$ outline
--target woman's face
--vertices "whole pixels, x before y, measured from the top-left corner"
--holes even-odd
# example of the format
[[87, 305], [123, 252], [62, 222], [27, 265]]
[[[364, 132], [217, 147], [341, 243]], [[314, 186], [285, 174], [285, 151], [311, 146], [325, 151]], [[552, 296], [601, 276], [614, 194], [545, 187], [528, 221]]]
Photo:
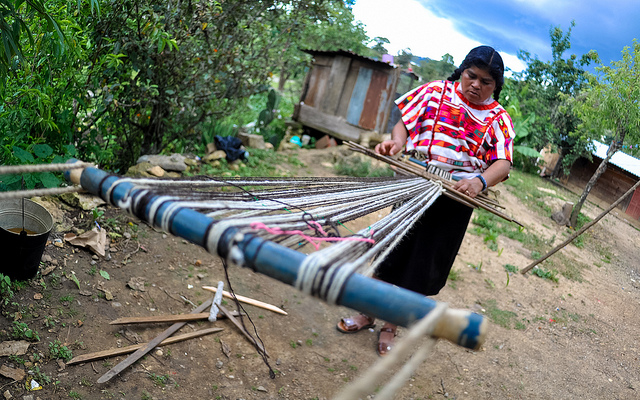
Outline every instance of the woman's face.
[[496, 82], [487, 70], [475, 66], [471, 66], [463, 71], [461, 75], [461, 90], [466, 99], [473, 103], [480, 104], [490, 98], [496, 87]]

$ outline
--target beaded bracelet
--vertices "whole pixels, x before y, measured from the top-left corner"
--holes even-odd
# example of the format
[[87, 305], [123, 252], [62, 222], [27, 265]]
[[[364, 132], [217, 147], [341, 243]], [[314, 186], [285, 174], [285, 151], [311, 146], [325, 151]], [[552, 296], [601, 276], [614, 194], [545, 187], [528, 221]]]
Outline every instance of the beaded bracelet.
[[487, 188], [487, 183], [485, 179], [482, 175], [478, 174], [476, 177], [480, 179], [482, 183], [483, 186], [482, 191], [485, 191]]

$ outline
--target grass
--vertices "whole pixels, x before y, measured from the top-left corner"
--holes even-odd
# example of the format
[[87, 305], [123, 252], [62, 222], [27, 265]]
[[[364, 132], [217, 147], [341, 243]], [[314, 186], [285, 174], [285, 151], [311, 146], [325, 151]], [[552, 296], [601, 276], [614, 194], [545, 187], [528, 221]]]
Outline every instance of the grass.
[[502, 310], [497, 307], [497, 303], [495, 299], [491, 299], [486, 301], [482, 304], [484, 306], [487, 317], [494, 323], [498, 325], [507, 329], [510, 329], [512, 324], [517, 317], [517, 313], [510, 311]]
[[535, 275], [544, 279], [546, 279], [552, 281], [556, 283], [559, 281], [558, 275], [558, 271], [554, 270], [547, 270], [543, 268], [537, 266], [533, 268], [531, 272]]
[[378, 167], [373, 165], [370, 160], [366, 159], [357, 155], [354, 155], [339, 159], [335, 166], [335, 174], [358, 177], [384, 177], [393, 176], [393, 171], [388, 167]]

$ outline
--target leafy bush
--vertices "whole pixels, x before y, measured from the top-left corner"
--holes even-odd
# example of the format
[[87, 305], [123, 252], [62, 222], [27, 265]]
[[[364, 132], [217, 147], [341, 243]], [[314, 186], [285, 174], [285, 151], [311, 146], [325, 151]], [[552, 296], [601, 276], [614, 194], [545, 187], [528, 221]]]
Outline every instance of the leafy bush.
[[61, 359], [65, 361], [65, 362], [73, 359], [72, 352], [68, 347], [63, 345], [58, 339], [53, 342], [49, 342], [49, 350], [50, 356], [54, 359]]
[[40, 339], [38, 332], [29, 328], [27, 324], [19, 321], [13, 321], [13, 338], [19, 340], [39, 341]]

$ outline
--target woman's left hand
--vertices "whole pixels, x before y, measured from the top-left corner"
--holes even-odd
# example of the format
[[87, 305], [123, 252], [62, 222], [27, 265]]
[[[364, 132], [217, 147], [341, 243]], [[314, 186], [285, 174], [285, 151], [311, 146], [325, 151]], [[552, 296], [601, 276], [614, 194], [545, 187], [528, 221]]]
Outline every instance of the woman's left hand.
[[464, 179], [457, 181], [454, 185], [454, 189], [469, 196], [469, 197], [474, 198], [482, 191], [483, 185], [479, 178], [475, 177], [470, 179]]

